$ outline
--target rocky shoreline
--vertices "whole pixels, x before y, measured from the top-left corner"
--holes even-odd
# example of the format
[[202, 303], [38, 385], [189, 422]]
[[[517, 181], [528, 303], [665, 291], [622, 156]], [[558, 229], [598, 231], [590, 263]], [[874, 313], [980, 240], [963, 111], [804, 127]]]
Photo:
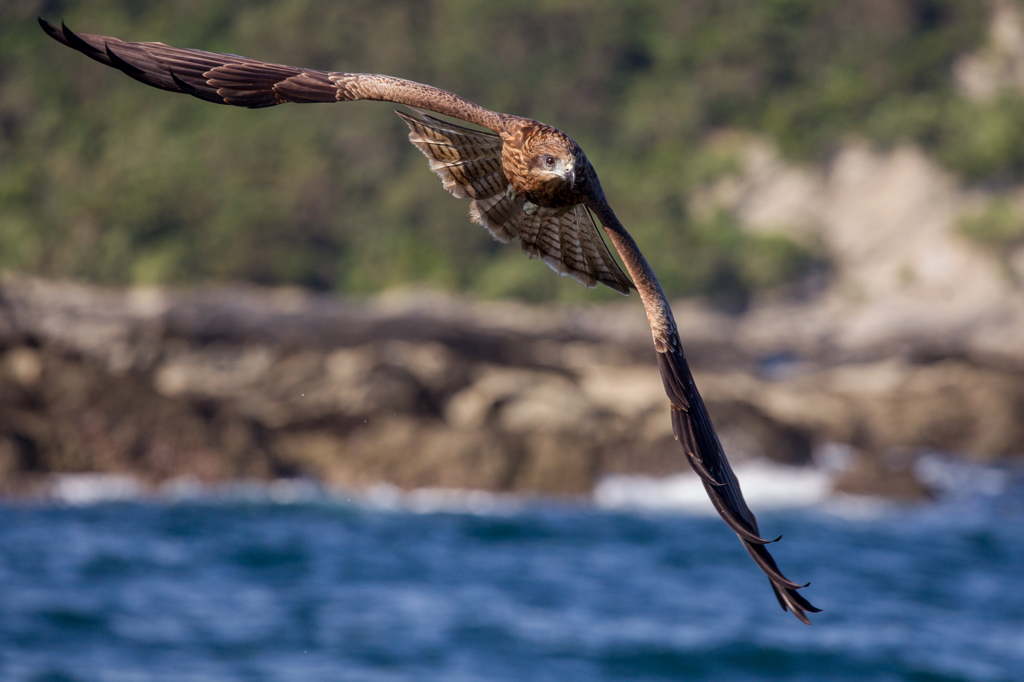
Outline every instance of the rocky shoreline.
[[[151, 487], [182, 476], [201, 482], [308, 477], [334, 488], [362, 488], [385, 482], [402, 488], [436, 487], [553, 495], [587, 494], [605, 476], [617, 474], [669, 475], [687, 468], [671, 433], [663, 391], [642, 310], [636, 301], [585, 309], [536, 308], [507, 303], [482, 303], [432, 294], [397, 294], [356, 302], [298, 291], [239, 288], [106, 290], [83, 285], [7, 277], [0, 288], [0, 484], [5, 494], [34, 494], [55, 474], [86, 472], [129, 475]], [[757, 315], [730, 318], [689, 303], [677, 306], [683, 340], [703, 394], [733, 462], [757, 457], [802, 466], [838, 443], [850, 454], [834, 484], [839, 491], [910, 498], [926, 496], [929, 490], [913, 476], [913, 461], [922, 451], [939, 450], [982, 461], [1020, 455], [1024, 449], [1024, 365], [947, 344], [941, 354], [906, 335], [856, 347], [834, 345], [807, 324], [775, 338]], [[777, 327], [789, 313], [777, 307], [770, 318]]]

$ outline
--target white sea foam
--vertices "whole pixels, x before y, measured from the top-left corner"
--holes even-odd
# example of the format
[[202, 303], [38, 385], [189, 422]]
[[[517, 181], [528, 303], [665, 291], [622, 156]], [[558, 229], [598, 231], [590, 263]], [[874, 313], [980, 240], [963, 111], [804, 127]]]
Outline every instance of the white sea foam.
[[832, 516], [849, 521], [868, 521], [881, 518], [894, 511], [901, 508], [898, 502], [878, 496], [856, 495], [841, 492], [837, 492], [832, 495], [819, 506], [820, 510]]
[[919, 458], [914, 467], [915, 473], [919, 480], [931, 489], [949, 497], [973, 496], [977, 495], [990, 497], [1000, 495], [1005, 491], [1010, 478], [1007, 472], [1002, 468], [977, 464], [941, 453], [930, 453]]
[[[757, 510], [806, 507], [821, 503], [831, 495], [832, 475], [820, 468], [787, 466], [761, 460], [739, 463], [734, 469], [748, 503]], [[608, 476], [596, 486], [593, 497], [596, 506], [613, 509], [636, 509], [677, 510], [705, 514], [716, 514], [699, 478], [695, 474], [688, 473], [661, 478], [645, 476]]]
[[513, 512], [523, 507], [523, 497], [478, 490], [434, 488], [423, 488], [406, 491], [390, 484], [377, 484], [363, 491], [355, 492], [345, 498], [353, 502], [370, 506], [377, 509], [408, 511], [419, 513], [432, 513], [447, 512], [492, 515]]
[[477, 490], [430, 488], [407, 490], [388, 484], [378, 484], [364, 489], [330, 490], [312, 479], [281, 479], [270, 481], [243, 480], [218, 483], [205, 483], [188, 476], [170, 479], [154, 490], [147, 489], [138, 479], [125, 475], [84, 473], [53, 475], [50, 480], [48, 497], [57, 502], [76, 505], [87, 505], [147, 498], [172, 502], [233, 503], [268, 503], [282, 505], [320, 503], [354, 505], [376, 509], [420, 513], [448, 512], [478, 514], [495, 514], [510, 513], [522, 508], [528, 498]]
[[[172, 501], [269, 502], [275, 504], [331, 503], [350, 504], [376, 509], [423, 513], [509, 514], [521, 510], [538, 498], [476, 490], [429, 488], [406, 490], [385, 483], [358, 490], [330, 490], [310, 479], [284, 479], [268, 482], [258, 481], [206, 484], [190, 477], [174, 478], [153, 491], [132, 476], [84, 473], [55, 475], [50, 479], [49, 498], [66, 504], [81, 505], [133, 500], [149, 496]], [[743, 461], [734, 467], [746, 500], [756, 510], [820, 506], [824, 511], [846, 517], [876, 516], [890, 506], [880, 498], [833, 494], [831, 485], [848, 457], [819, 458], [816, 453], [815, 460], [820, 466], [794, 467], [763, 460]], [[714, 510], [699, 479], [691, 473], [662, 477], [616, 475], [604, 478], [596, 486], [591, 499], [596, 506], [608, 509], [674, 510], [713, 515]], [[992, 496], [1004, 493], [1010, 476], [1003, 468], [973, 464], [951, 456], [931, 454], [919, 458], [914, 471], [923, 483], [944, 497]]]
[[51, 498], [67, 504], [82, 505], [106, 502], [133, 500], [144, 495], [144, 488], [138, 480], [130, 476], [92, 473], [55, 475], [51, 480], [49, 493]]
[[301, 478], [266, 481], [254, 480], [240, 480], [214, 484], [204, 483], [187, 475], [166, 481], [157, 491], [158, 498], [175, 502], [187, 502], [191, 501], [259, 503], [266, 502], [285, 505], [319, 502], [332, 497], [321, 484], [311, 479]]

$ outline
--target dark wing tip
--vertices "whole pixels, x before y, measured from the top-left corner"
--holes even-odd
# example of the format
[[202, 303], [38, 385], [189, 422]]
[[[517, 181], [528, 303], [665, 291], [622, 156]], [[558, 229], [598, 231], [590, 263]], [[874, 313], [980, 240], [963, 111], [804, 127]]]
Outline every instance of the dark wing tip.
[[62, 22], [61, 30], [68, 45], [86, 54], [95, 55], [99, 55], [103, 53], [97, 48], [90, 44], [73, 32]]
[[170, 76], [176, 85], [185, 92], [194, 96], [198, 96], [198, 90], [185, 82], [178, 77], [172, 69], [169, 69]]
[[808, 625], [812, 624], [805, 614], [805, 612], [816, 613], [821, 613], [822, 609], [815, 607], [794, 589], [786, 589], [787, 604], [784, 607], [788, 606], [788, 610], [794, 614], [801, 621]]
[[813, 625], [805, 613], [819, 613], [823, 610], [812, 605], [793, 588], [787, 588], [778, 584], [770, 579], [770, 584], [782, 610], [786, 612], [790, 612], [799, 620], [807, 625]]
[[173, 69], [168, 69], [171, 78], [174, 83], [182, 92], [211, 103], [220, 104], [227, 104], [227, 102], [215, 89], [208, 92], [202, 90], [186, 82], [177, 76]]
[[799, 599], [801, 603], [801, 608], [806, 611], [813, 613], [821, 613], [823, 610], [812, 605], [805, 599], [797, 594], [794, 595], [800, 598]]
[[62, 32], [56, 27], [41, 17], [38, 17], [38, 21], [42, 29], [52, 38], [66, 44], [68, 44]]
[[136, 78], [145, 75], [144, 71], [120, 58], [117, 54], [113, 52], [109, 45], [105, 45], [105, 52], [112, 65], [131, 77]]

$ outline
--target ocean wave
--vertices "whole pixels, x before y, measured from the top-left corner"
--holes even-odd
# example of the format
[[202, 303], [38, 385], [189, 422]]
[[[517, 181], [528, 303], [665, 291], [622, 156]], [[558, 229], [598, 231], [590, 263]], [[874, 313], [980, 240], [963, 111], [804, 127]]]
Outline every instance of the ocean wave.
[[[699, 478], [690, 472], [661, 478], [633, 475], [617, 475], [603, 478], [594, 489], [593, 500], [597, 506], [609, 509], [677, 510], [712, 515], [716, 513]], [[734, 469], [748, 504], [757, 509], [801, 508], [816, 505], [826, 500], [831, 495], [833, 474], [817, 467], [802, 467], [782, 465], [762, 460], [739, 463]]]

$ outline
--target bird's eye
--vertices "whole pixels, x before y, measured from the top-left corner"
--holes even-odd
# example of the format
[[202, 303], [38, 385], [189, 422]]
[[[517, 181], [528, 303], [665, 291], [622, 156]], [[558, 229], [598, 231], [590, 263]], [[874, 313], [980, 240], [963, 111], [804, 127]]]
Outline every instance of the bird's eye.
[[544, 162], [547, 166], [554, 166], [556, 161], [555, 157], [549, 155], [545, 157]]

